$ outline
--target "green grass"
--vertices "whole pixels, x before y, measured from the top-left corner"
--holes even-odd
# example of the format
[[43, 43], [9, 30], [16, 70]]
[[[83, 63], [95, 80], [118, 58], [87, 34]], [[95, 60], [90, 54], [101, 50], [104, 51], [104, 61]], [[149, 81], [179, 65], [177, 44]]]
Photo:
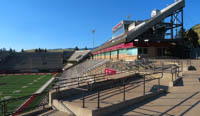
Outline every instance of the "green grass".
[[[0, 100], [6, 96], [11, 96], [11, 99], [20, 97], [25, 96], [31, 95], [36, 92], [39, 88], [47, 82], [53, 75], [18, 75], [16, 76], [1, 76], [0, 79], [0, 91], [1, 95], [0, 96]], [[12, 111], [17, 108], [28, 99], [22, 99], [20, 100], [12, 101], [12, 102], [8, 104], [8, 110], [11, 111]], [[15, 93], [13, 92], [17, 90], [21, 90], [20, 91], [19, 93]], [[22, 88], [23, 86], [27, 86], [27, 88]], [[34, 83], [32, 85], [28, 84], [30, 83]], [[37, 80], [37, 82], [34, 82], [34, 80]]]

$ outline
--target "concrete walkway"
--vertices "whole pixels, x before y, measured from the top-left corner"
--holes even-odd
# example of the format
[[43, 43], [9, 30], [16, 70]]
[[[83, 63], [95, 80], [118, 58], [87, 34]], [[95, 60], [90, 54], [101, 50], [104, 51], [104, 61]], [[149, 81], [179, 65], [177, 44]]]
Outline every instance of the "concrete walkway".
[[200, 74], [195, 74], [189, 73], [191, 74], [186, 74], [183, 76], [183, 80], [182, 83], [179, 83], [179, 86], [174, 87], [171, 89], [170, 89], [168, 94], [164, 94], [145, 101], [143, 103], [137, 104], [121, 110], [111, 115], [118, 116], [135, 116], [146, 115], [150, 116], [154, 115], [173, 116], [183, 116], [181, 115], [188, 116], [199, 116], [200, 114], [200, 81], [199, 83]]
[[[118, 87], [117, 87], [105, 90], [100, 92], [100, 106], [101, 108], [110, 106], [118, 103], [123, 102], [123, 94], [124, 96], [123, 90], [124, 92], [124, 87], [122, 86]], [[125, 99], [128, 100], [141, 96], [143, 96], [144, 87], [143, 83], [144, 82], [140, 83], [128, 85], [126, 87]], [[89, 109], [93, 110], [97, 109], [98, 95], [97, 93], [88, 93], [90, 94], [85, 94], [85, 107]], [[82, 97], [79, 95], [74, 96], [69, 98], [62, 99], [64, 104], [65, 104], [65, 101], [67, 101], [66, 103], [70, 102], [72, 104], [77, 106], [82, 107]], [[146, 93], [151, 93], [149, 92], [155, 91], [156, 86], [157, 88], [158, 80], [152, 80], [154, 81], [150, 81], [146, 82]], [[162, 87], [160, 88], [165, 87], [166, 90], [167, 89], [166, 86], [160, 86]], [[143, 81], [143, 79], [139, 79], [138, 81]]]
[[48, 86], [52, 83], [55, 78], [56, 77], [53, 77], [47, 81], [43, 86], [38, 89], [35, 93], [36, 94], [42, 93], [47, 87]]

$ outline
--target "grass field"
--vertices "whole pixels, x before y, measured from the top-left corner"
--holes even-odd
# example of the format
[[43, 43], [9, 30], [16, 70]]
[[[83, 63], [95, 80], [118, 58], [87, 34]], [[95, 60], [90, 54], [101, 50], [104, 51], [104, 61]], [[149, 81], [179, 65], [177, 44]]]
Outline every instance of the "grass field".
[[[37, 90], [49, 80], [53, 75], [49, 75], [51, 74], [47, 75], [26, 75], [8, 76], [1, 76], [0, 79], [0, 101], [2, 100], [16, 98], [20, 97], [34, 94]], [[22, 100], [16, 101], [12, 103], [9, 103], [9, 109], [13, 110], [14, 109], [18, 108], [21, 104], [25, 102], [26, 99], [24, 99]]]

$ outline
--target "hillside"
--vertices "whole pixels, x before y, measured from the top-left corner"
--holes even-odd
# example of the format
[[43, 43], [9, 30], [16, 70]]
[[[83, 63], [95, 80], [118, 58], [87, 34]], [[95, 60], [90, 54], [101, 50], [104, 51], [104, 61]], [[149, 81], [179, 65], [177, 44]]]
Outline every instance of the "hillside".
[[199, 39], [200, 37], [200, 24], [198, 24], [193, 27], [192, 28], [198, 35]]
[[[49, 49], [46, 51], [51, 52], [58, 52], [69, 51], [73, 51], [73, 49]], [[28, 50], [23, 50], [26, 52], [35, 52], [35, 49], [30, 49]]]
[[[63, 48], [60, 48], [56, 49], [49, 49], [46, 51], [51, 52], [60, 52], [69, 51], [73, 51], [75, 49], [73, 48], [67, 48], [61, 49]], [[29, 49], [27, 50], [23, 50], [26, 52], [35, 52], [35, 49]], [[79, 50], [85, 50], [85, 48], [79, 48]], [[91, 48], [87, 48], [90, 50], [91, 50]]]

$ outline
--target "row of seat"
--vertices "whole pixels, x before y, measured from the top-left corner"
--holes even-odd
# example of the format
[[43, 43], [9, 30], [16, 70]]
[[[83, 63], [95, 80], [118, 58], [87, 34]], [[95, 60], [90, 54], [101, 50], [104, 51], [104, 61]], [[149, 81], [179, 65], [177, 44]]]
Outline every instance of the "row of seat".
[[0, 64], [0, 69], [3, 70], [15, 70], [32, 69], [43, 69], [41, 70], [50, 69], [62, 69], [62, 54], [60, 53], [13, 53], [11, 57], [7, 58], [5, 62], [1, 65]]
[[105, 60], [99, 59], [97, 60], [87, 60], [78, 64], [71, 68], [63, 72], [63, 73], [60, 79], [68, 79], [78, 77], [84, 76], [84, 74], [85, 74], [89, 71], [95, 68], [100, 65], [104, 64], [108, 62], [108, 60]]
[[3, 51], [1, 52], [0, 53], [0, 62], [1, 64], [4, 60], [5, 62], [5, 59], [12, 53], [5, 51], [6, 52]]

